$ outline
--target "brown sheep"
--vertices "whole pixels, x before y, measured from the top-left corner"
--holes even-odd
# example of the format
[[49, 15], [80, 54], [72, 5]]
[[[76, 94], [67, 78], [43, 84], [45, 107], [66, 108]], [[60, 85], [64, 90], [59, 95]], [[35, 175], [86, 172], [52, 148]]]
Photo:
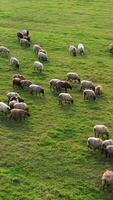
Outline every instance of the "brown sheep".
[[19, 74], [14, 74], [12, 78], [20, 78], [21, 80], [25, 80], [26, 79], [23, 75]]
[[20, 120], [24, 119], [25, 120], [27, 116], [31, 116], [30, 115], [27, 111], [20, 109], [15, 109], [17, 108], [11, 110], [10, 118], [9, 119], [13, 118], [15, 120]]
[[21, 80], [20, 83], [22, 89], [25, 88], [29, 88], [29, 86], [33, 83], [29, 80]]
[[22, 85], [20, 83], [21, 79], [19, 78], [15, 78], [12, 80], [13, 86], [14, 87], [15, 86], [20, 87]]
[[66, 81], [62, 81], [60, 80], [56, 82], [54, 86], [54, 88], [55, 88], [57, 92], [61, 92], [62, 89], [66, 90], [64, 91], [67, 92], [67, 89], [71, 89], [72, 91], [72, 86], [70, 85], [71, 84]]

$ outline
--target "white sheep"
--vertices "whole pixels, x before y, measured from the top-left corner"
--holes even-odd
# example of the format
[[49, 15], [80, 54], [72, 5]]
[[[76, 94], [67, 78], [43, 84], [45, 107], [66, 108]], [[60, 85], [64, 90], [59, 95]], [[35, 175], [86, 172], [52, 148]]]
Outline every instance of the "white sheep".
[[48, 57], [47, 54], [41, 51], [39, 51], [38, 56], [39, 60], [42, 61], [48, 61]]
[[56, 82], [61, 80], [59, 79], [51, 79], [49, 83], [50, 87], [51, 90], [51, 87], [54, 91], [56, 84]]
[[18, 68], [19, 68], [19, 64], [20, 66], [19, 61], [17, 58], [13, 57], [11, 57], [10, 60], [10, 64], [15, 67]]
[[74, 72], [71, 72], [67, 73], [67, 80], [70, 81], [78, 81], [79, 84], [80, 82], [80, 78], [78, 74]]
[[107, 126], [103, 125], [95, 125], [93, 128], [93, 130], [95, 137], [103, 136], [102, 137], [105, 135], [108, 139], [109, 135], [109, 130]]
[[77, 52], [77, 50], [76, 46], [72, 45], [69, 46], [69, 51], [70, 55], [75, 56], [76, 56]]
[[86, 80], [82, 80], [81, 82], [81, 86], [80, 91], [87, 89], [91, 89], [95, 91], [95, 87], [92, 81]]
[[74, 101], [73, 102], [73, 97], [68, 93], [60, 93], [59, 96], [59, 104], [62, 104], [63, 102], [68, 103], [73, 103]]
[[41, 49], [41, 47], [39, 45], [35, 44], [33, 46], [33, 50], [37, 55]]
[[44, 68], [43, 64], [41, 62], [37, 61], [35, 61], [34, 64], [34, 69], [38, 70], [40, 73], [41, 73]]
[[10, 51], [9, 50], [9, 49], [3, 46], [0, 46], [0, 54], [5, 56], [9, 56]]
[[34, 84], [32, 84], [29, 86], [29, 90], [32, 95], [35, 94], [37, 95], [38, 93], [40, 95], [41, 92], [44, 96], [44, 88], [43, 90], [42, 86]]
[[9, 104], [9, 101], [13, 100], [17, 100], [17, 98], [19, 102], [23, 102], [24, 101], [17, 92], [9, 92], [7, 93], [8, 101]]
[[14, 108], [14, 104], [18, 102], [19, 102], [18, 99], [17, 97], [17, 99], [9, 101], [9, 106], [12, 110]]
[[27, 88], [33, 83], [29, 80], [21, 80], [20, 83], [21, 88], [24, 89], [22, 88]]
[[2, 102], [0, 102], [0, 112], [2, 112], [6, 114], [10, 112], [10, 108], [6, 103]]
[[102, 140], [100, 138], [90, 137], [89, 137], [87, 141], [88, 148], [89, 147], [93, 149], [93, 150], [100, 149], [101, 149], [102, 145]]
[[113, 171], [107, 170], [106, 170], [102, 176], [102, 183], [103, 191], [106, 187], [107, 188], [113, 185]]
[[96, 98], [95, 92], [93, 90], [89, 89], [86, 89], [83, 91], [84, 101], [85, 99], [90, 101], [91, 100], [95, 100]]
[[78, 50], [81, 56], [82, 55], [85, 53], [85, 49], [83, 44], [78, 44]]
[[25, 103], [21, 102], [18, 102], [14, 103], [13, 109], [14, 108], [20, 109], [28, 111], [28, 105]]
[[107, 145], [106, 149], [105, 150], [106, 157], [109, 157], [109, 159], [112, 155], [113, 157], [113, 145]]
[[106, 151], [105, 150], [108, 145], [113, 145], [113, 140], [111, 139], [107, 139], [109, 140], [104, 140], [102, 143], [102, 151]]
[[30, 47], [30, 42], [26, 39], [22, 38], [21, 40], [20, 38], [20, 45], [26, 48], [29, 47]]
[[96, 96], [100, 96], [103, 92], [103, 87], [101, 85], [97, 85], [95, 88], [95, 92]]

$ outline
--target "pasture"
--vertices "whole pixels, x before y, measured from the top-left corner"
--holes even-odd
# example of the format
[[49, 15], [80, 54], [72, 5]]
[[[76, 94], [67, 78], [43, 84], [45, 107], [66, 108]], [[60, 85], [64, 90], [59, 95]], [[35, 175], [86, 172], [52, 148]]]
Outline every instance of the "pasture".
[[[0, 101], [7, 102], [6, 92], [13, 91], [12, 82], [12, 74], [19, 73], [23, 75], [34, 83], [44, 86], [45, 91], [45, 95], [38, 97], [33, 96], [27, 91], [20, 89], [15, 89], [25, 100], [29, 107], [31, 116], [27, 120], [16, 122], [0, 113], [0, 199], [3, 200], [94, 200], [113, 200], [113, 192], [102, 191], [101, 176], [106, 169], [113, 170], [113, 163], [112, 159], [107, 159], [100, 152], [91, 150], [87, 148], [87, 138], [93, 135], [93, 126], [96, 124], [104, 124], [110, 128], [110, 138], [113, 138], [113, 56], [108, 53], [108, 45], [113, 42], [113, 19], [112, 10], [113, 0], [106, 1], [106, 0], [97, 1], [85, 0], [51, 0], [18, 0], [0, 0], [0, 46], [5, 46], [10, 49], [11, 55], [19, 59], [21, 66], [19, 70], [15, 69], [10, 66], [9, 59], [0, 55]], [[73, 84], [73, 90], [68, 92], [74, 97], [74, 105], [59, 105], [57, 95], [50, 91], [49, 86], [50, 79], [55, 78], [66, 80], [66, 74], [71, 71], [80, 74], [81, 80], [86, 79], [92, 80], [95, 85], [100, 84], [104, 87], [104, 94], [94, 102], [84, 102], [82, 94], [79, 91], [80, 87], [79, 83]], [[32, 47], [25, 49], [20, 47], [17, 38], [16, 33], [23, 29], [28, 29], [30, 32], [32, 44], [40, 44], [43, 48], [47, 50], [49, 61], [44, 64], [44, 71], [40, 74], [34, 71], [33, 62], [37, 60], [37, 56], [33, 52]], [[70, 44], [84, 43], [86, 52], [84, 56], [77, 55], [77, 57], [70, 56], [68, 50]]]

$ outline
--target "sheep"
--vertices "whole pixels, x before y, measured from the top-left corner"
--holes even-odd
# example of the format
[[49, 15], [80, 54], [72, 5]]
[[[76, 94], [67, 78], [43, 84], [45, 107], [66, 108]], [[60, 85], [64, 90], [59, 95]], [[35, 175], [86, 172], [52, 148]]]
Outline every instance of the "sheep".
[[44, 67], [42, 63], [38, 61], [35, 61], [34, 64], [34, 71], [36, 69], [41, 73]]
[[9, 113], [10, 111], [10, 107], [6, 104], [4, 102], [0, 102], [0, 112], [3, 112], [5, 115]]
[[32, 95], [35, 93], [36, 95], [39, 94], [39, 96], [41, 92], [44, 96], [44, 90], [40, 85], [32, 84], [29, 86], [29, 90]]
[[85, 89], [93, 89], [91, 90], [95, 91], [95, 87], [92, 81], [86, 80], [82, 80], [81, 82], [81, 86], [80, 91], [84, 90]]
[[61, 80], [57, 79], [51, 79], [49, 83], [50, 87], [50, 89], [53, 88], [51, 89], [55, 89], [56, 82]]
[[22, 38], [21, 40], [20, 38], [20, 45], [26, 48], [29, 47], [30, 47], [30, 42], [26, 39]]
[[109, 47], [109, 52], [113, 54], [113, 44], [110, 44]]
[[101, 149], [102, 145], [102, 140], [100, 138], [90, 137], [89, 137], [87, 141], [87, 143], [88, 147], [94, 150], [99, 149]]
[[103, 136], [102, 137], [105, 135], [108, 139], [109, 137], [109, 131], [108, 127], [107, 127], [104, 125], [95, 125], [93, 128], [93, 130], [95, 137]]
[[101, 85], [97, 85], [95, 88], [95, 92], [96, 96], [99, 96], [103, 93], [103, 89]]
[[9, 119], [13, 118], [15, 120], [19, 120], [24, 119], [25, 120], [27, 116], [31, 116], [30, 115], [28, 112], [29, 111], [27, 111], [20, 109], [15, 108], [11, 110], [11, 113]]
[[72, 91], [72, 86], [66, 81], [62, 81], [61, 80], [57, 81], [54, 85], [54, 87], [57, 92], [61, 92], [62, 89], [66, 90], [64, 91], [67, 92], [67, 89], [71, 89]]
[[78, 44], [78, 50], [81, 56], [82, 55], [85, 53], [85, 49], [83, 44]]
[[67, 80], [70, 81], [78, 81], [79, 84], [80, 82], [80, 78], [78, 74], [73, 72], [69, 72], [68, 74], [67, 72]]
[[17, 58], [13, 57], [12, 57], [10, 59], [10, 64], [15, 67], [19, 69], [20, 63], [19, 65], [19, 60]]
[[18, 102], [19, 102], [18, 98], [17, 98], [14, 100], [9, 101], [9, 106], [12, 110], [14, 108], [14, 104]]
[[85, 99], [90, 101], [91, 100], [96, 100], [96, 96], [94, 91], [90, 89], [86, 89], [83, 91], [84, 101]]
[[13, 84], [13, 88], [15, 86], [20, 87], [22, 85], [20, 83], [21, 79], [19, 78], [13, 78], [12, 82]]
[[46, 53], [39, 51], [38, 56], [39, 60], [42, 61], [48, 61], [48, 57]]
[[27, 30], [23, 30], [18, 32], [17, 31], [17, 35], [18, 39], [23, 38], [25, 36], [29, 36], [29, 31]]
[[29, 109], [28, 110], [28, 105], [26, 103], [20, 102], [15, 102], [13, 106], [13, 108], [21, 109], [24, 110], [28, 111]]
[[21, 80], [20, 83], [20, 85], [22, 89], [25, 88], [29, 88], [29, 86], [33, 83], [29, 80]]
[[69, 51], [70, 55], [75, 56], [76, 56], [77, 52], [77, 48], [73, 45], [70, 45], [69, 47]]
[[102, 184], [103, 190], [108, 188], [109, 187], [113, 185], [113, 171], [107, 170], [103, 173], [102, 178]]
[[41, 47], [39, 45], [35, 44], [33, 46], [33, 50], [37, 55], [41, 49]]
[[14, 74], [12, 78], [20, 78], [21, 80], [25, 80], [26, 79], [23, 75], [19, 74]]
[[73, 100], [72, 96], [68, 93], [60, 93], [59, 96], [59, 104], [62, 104], [63, 102], [68, 103], [72, 103], [72, 105], [74, 101]]
[[5, 56], [9, 56], [10, 51], [9, 50], [9, 49], [3, 46], [0, 46], [0, 54]]
[[106, 149], [105, 147], [105, 152], [106, 158], [109, 157], [109, 159], [112, 155], [113, 157], [113, 145], [107, 145]]
[[9, 104], [9, 101], [13, 100], [17, 100], [17, 97], [20, 103], [20, 101], [23, 102], [24, 101], [20, 96], [18, 93], [14, 92], [8, 92], [7, 94], [8, 102]]
[[105, 151], [106, 147], [109, 145], [113, 145], [113, 140], [111, 139], [107, 139], [109, 140], [104, 140], [102, 143], [102, 152]]

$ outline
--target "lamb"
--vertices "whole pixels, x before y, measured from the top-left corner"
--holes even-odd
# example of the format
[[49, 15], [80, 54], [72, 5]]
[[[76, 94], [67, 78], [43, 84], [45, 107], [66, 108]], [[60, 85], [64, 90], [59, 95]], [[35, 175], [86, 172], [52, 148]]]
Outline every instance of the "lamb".
[[42, 86], [34, 84], [32, 84], [29, 86], [29, 90], [32, 95], [35, 93], [36, 95], [39, 94], [39, 96], [41, 92], [44, 96], [44, 88], [43, 90]]
[[26, 48], [29, 47], [30, 47], [30, 42], [26, 39], [22, 38], [21, 40], [20, 38], [20, 45]]
[[13, 88], [15, 86], [20, 87], [22, 85], [20, 83], [21, 79], [19, 78], [13, 78], [12, 82], [13, 84]]
[[63, 102], [68, 103], [72, 103], [72, 105], [74, 101], [73, 100], [72, 96], [68, 93], [60, 93], [59, 96], [59, 104], [62, 104]]
[[79, 84], [80, 82], [80, 78], [78, 74], [73, 72], [69, 72], [68, 74], [67, 72], [67, 80], [70, 81], [78, 81]]
[[29, 86], [33, 83], [29, 80], [21, 80], [20, 83], [20, 85], [22, 89], [25, 88], [29, 88]]
[[5, 56], [9, 56], [10, 51], [9, 50], [9, 49], [3, 46], [0, 46], [0, 54]]
[[89, 137], [87, 141], [87, 143], [88, 147], [94, 150], [99, 149], [101, 149], [102, 145], [102, 140], [100, 138], [90, 137]]
[[102, 184], [103, 190], [108, 188], [109, 187], [113, 185], [113, 171], [107, 170], [106, 170], [102, 176]]
[[107, 127], [104, 125], [95, 125], [93, 128], [93, 130], [95, 137], [103, 136], [102, 137], [105, 135], [108, 139], [109, 137], [109, 131], [108, 127]]
[[33, 50], [37, 55], [41, 49], [41, 47], [39, 45], [35, 44], [33, 46]]
[[4, 102], [0, 102], [0, 112], [3, 112], [5, 115], [9, 113], [10, 111], [10, 107], [6, 104]]
[[14, 67], [18, 68], [19, 70], [20, 63], [19, 65], [19, 60], [17, 58], [13, 57], [11, 57], [10, 60], [10, 64]]
[[86, 89], [83, 91], [84, 101], [85, 99], [90, 101], [91, 100], [96, 100], [96, 96], [94, 91], [90, 89]]
[[26, 79], [23, 75], [19, 74], [14, 74], [12, 78], [20, 78], [21, 80], [25, 80]]
[[29, 109], [27, 104], [22, 102], [18, 102], [14, 103], [13, 109], [14, 108], [20, 109], [28, 111]]
[[83, 44], [79, 44], [78, 46], [78, 50], [81, 56], [82, 55], [85, 53], [85, 49]]
[[95, 92], [96, 96], [99, 96], [103, 93], [103, 89], [101, 85], [97, 85], [95, 88]]
[[15, 108], [11, 110], [11, 113], [9, 119], [13, 118], [15, 120], [19, 120], [24, 119], [25, 120], [27, 116], [31, 116], [30, 115], [27, 111], [21, 109], [17, 109]]
[[76, 56], [77, 52], [77, 48], [73, 45], [70, 45], [69, 50], [70, 55], [75, 56]]
[[111, 139], [107, 140], [104, 140], [102, 143], [102, 152], [105, 151], [106, 147], [109, 145], [113, 145], [113, 140]]
[[108, 145], [105, 150], [106, 158], [109, 157], [109, 159], [112, 155], [113, 157], [113, 145]]
[[35, 61], [34, 64], [34, 71], [36, 69], [41, 73], [44, 67], [42, 63], [38, 61]]
[[48, 57], [46, 53], [39, 51], [38, 56], [39, 60], [42, 61], [48, 61]]
[[51, 89], [55, 89], [56, 82], [61, 80], [57, 79], [51, 79], [49, 83], [50, 87], [50, 89], [53, 88]]
[[95, 87], [92, 81], [86, 80], [82, 80], [81, 82], [81, 86], [80, 91], [87, 89], [93, 89], [91, 90], [95, 91]]

